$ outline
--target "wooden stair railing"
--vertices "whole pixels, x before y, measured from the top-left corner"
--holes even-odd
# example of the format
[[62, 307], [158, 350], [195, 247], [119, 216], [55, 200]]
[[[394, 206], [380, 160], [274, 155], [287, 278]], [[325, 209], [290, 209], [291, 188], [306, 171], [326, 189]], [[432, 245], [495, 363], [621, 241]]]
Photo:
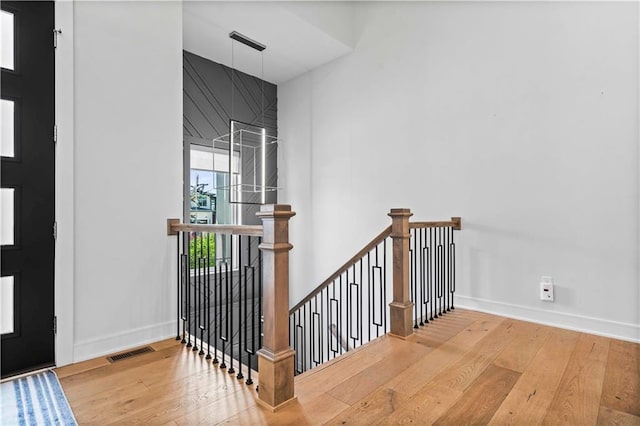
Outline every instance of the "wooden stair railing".
[[[288, 330], [289, 252], [293, 246], [289, 243], [288, 221], [295, 214], [288, 205], [263, 205], [257, 215], [263, 222], [263, 226], [181, 224], [179, 219], [167, 219], [167, 234], [177, 236], [178, 277], [177, 296], [177, 339], [196, 352], [200, 344], [199, 354], [232, 374], [236, 373], [233, 356], [237, 356], [237, 379], [244, 379], [242, 363], [246, 361], [247, 385], [251, 384], [252, 362], [257, 355], [259, 373], [258, 402], [273, 410], [294, 399], [294, 351], [289, 347]], [[210, 256], [210, 250], [219, 239], [229, 254]], [[229, 366], [225, 365], [228, 353]], [[211, 345], [211, 333], [215, 338]], [[218, 350], [219, 342], [222, 350]]]
[[[289, 244], [288, 222], [295, 214], [288, 205], [263, 205], [257, 215], [262, 221], [262, 226], [244, 226], [181, 224], [178, 219], [167, 219], [167, 233], [178, 237], [177, 339], [197, 351], [215, 364], [222, 358], [219, 368], [226, 368], [225, 359], [228, 350], [230, 365], [227, 371], [235, 374], [233, 355], [234, 345], [233, 319], [238, 317], [238, 379], [244, 378], [243, 371], [248, 373], [247, 384], [251, 384], [252, 361], [257, 356], [259, 371], [259, 402], [273, 411], [294, 399], [294, 376], [386, 333], [402, 338], [409, 336], [416, 329], [452, 309], [455, 289], [455, 247], [453, 231], [461, 229], [461, 218], [434, 222], [410, 222], [410, 209], [390, 209], [392, 223], [293, 308], [289, 309]], [[211, 259], [209, 246], [221, 235], [229, 239], [223, 244], [231, 254], [227, 257]], [[391, 302], [387, 305], [387, 269], [392, 271]], [[392, 256], [387, 256], [387, 245], [392, 245]], [[236, 293], [238, 314], [234, 315]], [[214, 332], [213, 348], [209, 337]], [[219, 340], [223, 351], [217, 350]], [[237, 292], [232, 288], [237, 281]]]
[[[411, 213], [410, 209], [391, 209], [389, 215], [393, 223], [381, 232], [304, 298], [289, 310], [290, 345], [296, 350], [295, 373], [299, 374], [386, 333], [402, 338], [411, 335], [415, 329], [453, 309], [453, 292], [455, 288], [455, 245], [453, 241], [453, 230], [461, 230], [461, 219], [455, 216], [448, 221], [410, 222]], [[387, 295], [387, 270], [391, 271], [391, 294]], [[387, 247], [392, 245], [392, 256], [387, 256]], [[392, 299], [387, 305], [388, 295]]]

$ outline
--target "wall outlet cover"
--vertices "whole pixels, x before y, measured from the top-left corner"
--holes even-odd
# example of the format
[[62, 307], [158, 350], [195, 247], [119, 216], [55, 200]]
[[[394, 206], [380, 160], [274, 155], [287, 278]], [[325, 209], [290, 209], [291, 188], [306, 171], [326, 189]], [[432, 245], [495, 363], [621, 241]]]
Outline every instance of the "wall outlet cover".
[[554, 301], [554, 297], [553, 284], [551, 283], [545, 282], [541, 282], [540, 285], [540, 299], [543, 301], [548, 301], [552, 302]]

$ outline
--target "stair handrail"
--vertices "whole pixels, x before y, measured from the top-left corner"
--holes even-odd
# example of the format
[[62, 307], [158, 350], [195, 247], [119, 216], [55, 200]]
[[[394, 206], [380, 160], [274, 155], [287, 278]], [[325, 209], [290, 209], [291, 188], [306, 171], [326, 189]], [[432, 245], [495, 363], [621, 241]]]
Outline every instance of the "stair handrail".
[[367, 244], [318, 286], [303, 299], [289, 310], [289, 315], [291, 315], [306, 303], [318, 294], [359, 260], [371, 250], [391, 235], [391, 225], [390, 225], [382, 231]]
[[461, 230], [461, 217], [451, 217], [451, 220], [447, 221], [409, 221], [409, 227], [413, 229], [416, 228], [428, 228], [447, 227], [451, 227], [456, 230]]
[[210, 224], [193, 224], [181, 223], [179, 219], [167, 219], [167, 235], [175, 235], [179, 232], [195, 232], [214, 233], [238, 235], [263, 236], [264, 230], [262, 225], [232, 225]]

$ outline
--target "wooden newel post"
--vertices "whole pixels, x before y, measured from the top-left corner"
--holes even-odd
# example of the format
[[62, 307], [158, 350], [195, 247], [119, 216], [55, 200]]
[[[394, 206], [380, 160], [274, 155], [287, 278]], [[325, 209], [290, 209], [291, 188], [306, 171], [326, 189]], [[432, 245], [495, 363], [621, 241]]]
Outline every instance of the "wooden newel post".
[[295, 352], [289, 345], [289, 252], [293, 247], [289, 242], [288, 227], [290, 218], [295, 215], [290, 205], [263, 205], [257, 215], [262, 220], [264, 233], [263, 240], [259, 247], [262, 251], [263, 283], [263, 346], [258, 352], [259, 380], [259, 401], [273, 410], [287, 402], [294, 399], [294, 358]]
[[400, 337], [407, 337], [413, 333], [413, 323], [412, 312], [413, 304], [410, 299], [409, 254], [410, 231], [409, 224], [409, 219], [412, 215], [410, 209], [391, 209], [389, 215], [392, 219], [392, 224], [391, 237], [393, 241], [393, 300], [390, 304], [390, 334]]

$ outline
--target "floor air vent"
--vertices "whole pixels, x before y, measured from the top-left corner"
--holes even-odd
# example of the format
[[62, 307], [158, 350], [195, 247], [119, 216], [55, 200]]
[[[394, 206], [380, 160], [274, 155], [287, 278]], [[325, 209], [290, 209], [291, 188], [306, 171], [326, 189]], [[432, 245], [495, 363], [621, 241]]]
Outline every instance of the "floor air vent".
[[132, 357], [146, 353], [152, 352], [156, 351], [151, 347], [147, 346], [142, 348], [141, 348], [107, 357], [107, 360], [112, 363], [126, 359]]

